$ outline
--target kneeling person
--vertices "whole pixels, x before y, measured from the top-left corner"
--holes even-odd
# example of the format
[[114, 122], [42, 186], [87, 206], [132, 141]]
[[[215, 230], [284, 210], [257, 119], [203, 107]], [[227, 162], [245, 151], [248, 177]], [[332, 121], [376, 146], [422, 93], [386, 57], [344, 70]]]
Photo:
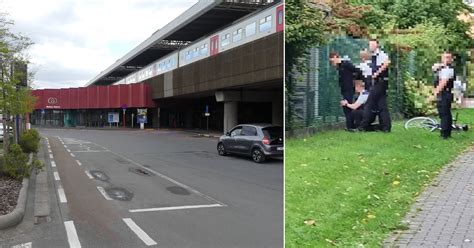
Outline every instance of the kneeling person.
[[364, 84], [361, 80], [356, 80], [355, 83], [355, 90], [358, 95], [357, 100], [353, 103], [349, 103], [348, 101], [344, 100], [341, 101], [341, 106], [344, 106], [352, 110], [350, 112], [351, 117], [354, 121], [355, 128], [358, 128], [361, 122], [363, 117], [364, 107], [369, 95], [369, 92], [365, 90]]

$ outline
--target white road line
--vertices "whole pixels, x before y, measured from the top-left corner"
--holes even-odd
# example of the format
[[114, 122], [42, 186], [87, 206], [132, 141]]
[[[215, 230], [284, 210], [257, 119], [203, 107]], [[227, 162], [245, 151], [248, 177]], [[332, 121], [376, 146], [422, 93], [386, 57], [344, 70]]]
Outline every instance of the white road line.
[[69, 154], [73, 157], [74, 157], [76, 156], [72, 153]]
[[112, 200], [112, 198], [110, 198], [110, 197], [106, 192], [103, 187], [99, 186], [97, 186], [98, 191], [103, 195], [106, 200]]
[[73, 221], [66, 221], [64, 223], [66, 230], [69, 244], [70, 248], [80, 248], [81, 246], [76, 230], [75, 226]]
[[56, 167], [56, 165], [55, 161], [51, 161], [51, 167]]
[[76, 160], [77, 164], [80, 166], [82, 166], [82, 163], [78, 160]]
[[49, 154], [50, 159], [53, 159], [54, 158], [53, 154]]
[[131, 218], [123, 218], [123, 220], [132, 231], [148, 246], [156, 245], [157, 243], [146, 234]]
[[31, 248], [32, 246], [32, 242], [28, 242], [28, 243], [19, 244], [11, 247], [12, 248]]
[[84, 150], [80, 151], [75, 151], [75, 153], [84, 152], [84, 153], [87, 152], [95, 153], [102, 152], [111, 152], [108, 150]]
[[51, 153], [52, 153], [52, 151], [49, 147], [48, 152]]
[[67, 145], [64, 145], [65, 148], [67, 148]]
[[65, 149], [69, 152], [71, 152], [71, 150], [69, 149]]
[[58, 193], [60, 200], [61, 203], [67, 203], [67, 199], [63, 188], [58, 188]]
[[[85, 169], [85, 174], [91, 179], [93, 179], [94, 178], [87, 169], [86, 171]], [[100, 191], [100, 190], [99, 189], [99, 191]]]
[[223, 205], [217, 204], [210, 204], [208, 205], [196, 205], [182, 206], [168, 207], [154, 208], [140, 209], [136, 209], [130, 210], [128, 211], [132, 213], [145, 212], [162, 211], [177, 210], [188, 209], [205, 208], [220, 207], [224, 207]]
[[53, 172], [54, 177], [56, 181], [60, 181], [60, 179], [59, 175], [57, 171]]

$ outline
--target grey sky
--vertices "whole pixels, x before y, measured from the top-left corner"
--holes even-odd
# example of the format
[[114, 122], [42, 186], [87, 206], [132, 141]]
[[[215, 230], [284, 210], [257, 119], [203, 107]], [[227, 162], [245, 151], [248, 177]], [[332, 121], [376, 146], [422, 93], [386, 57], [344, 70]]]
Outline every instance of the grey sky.
[[115, 0], [52, 0], [44, 1], [22, 0], [3, 0], [0, 10], [8, 13], [10, 18], [16, 21], [12, 31], [21, 33], [31, 38], [35, 44], [29, 51], [33, 65], [29, 68], [36, 73], [33, 88], [51, 88], [74, 87], [82, 86], [103, 70], [147, 38], [158, 29], [162, 27], [197, 2], [197, 0], [137, 0], [133, 1]]

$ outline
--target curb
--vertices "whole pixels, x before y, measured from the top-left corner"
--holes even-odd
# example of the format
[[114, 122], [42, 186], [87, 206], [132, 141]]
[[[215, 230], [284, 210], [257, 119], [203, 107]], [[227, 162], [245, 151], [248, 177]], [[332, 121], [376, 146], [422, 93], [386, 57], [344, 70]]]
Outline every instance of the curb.
[[213, 138], [220, 138], [220, 136], [207, 134], [195, 134], [200, 137]]
[[[28, 191], [29, 180], [28, 178], [24, 178], [22, 183], [22, 187], [19, 193], [17, 204], [14, 210], [11, 212], [5, 215], [0, 216], [0, 230], [8, 228], [16, 225], [20, 223], [22, 220], [25, 214]], [[29, 156], [29, 160], [28, 164], [32, 162], [32, 152]]]

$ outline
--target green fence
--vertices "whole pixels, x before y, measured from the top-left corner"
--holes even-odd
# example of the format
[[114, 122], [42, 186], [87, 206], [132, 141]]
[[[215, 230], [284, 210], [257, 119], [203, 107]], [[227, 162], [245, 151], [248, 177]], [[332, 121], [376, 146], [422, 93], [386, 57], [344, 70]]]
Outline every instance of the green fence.
[[[286, 118], [287, 130], [292, 130], [310, 127], [321, 127], [336, 123], [344, 122], [344, 116], [341, 108], [339, 102], [341, 98], [337, 70], [329, 62], [328, 56], [331, 51], [336, 51], [343, 57], [348, 57], [355, 65], [360, 62], [359, 54], [360, 50], [368, 48], [368, 40], [360, 39], [355, 39], [348, 37], [337, 37], [327, 44], [323, 46], [316, 47], [310, 50], [310, 57], [308, 63], [308, 69], [307, 73], [303, 74], [295, 84], [291, 101], [292, 107], [290, 111], [286, 110]], [[392, 63], [390, 67], [389, 90], [389, 105], [392, 113], [395, 114], [401, 112], [403, 105], [403, 75], [408, 71], [415, 71], [414, 54], [412, 53], [407, 56], [402, 60], [398, 53], [388, 51]]]

